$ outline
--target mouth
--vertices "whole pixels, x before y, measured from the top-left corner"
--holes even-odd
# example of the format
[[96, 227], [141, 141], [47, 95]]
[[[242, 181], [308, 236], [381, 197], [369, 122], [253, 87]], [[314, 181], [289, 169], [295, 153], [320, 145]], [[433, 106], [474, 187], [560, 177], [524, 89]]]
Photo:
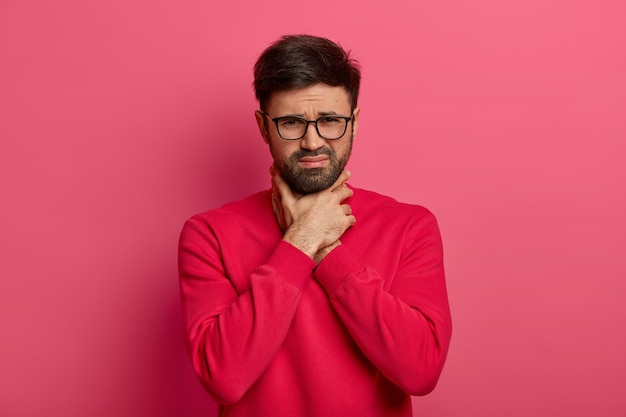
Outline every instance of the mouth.
[[304, 157], [298, 160], [298, 165], [303, 168], [320, 168], [325, 167], [329, 165], [330, 157], [327, 155], [320, 155], [316, 156]]

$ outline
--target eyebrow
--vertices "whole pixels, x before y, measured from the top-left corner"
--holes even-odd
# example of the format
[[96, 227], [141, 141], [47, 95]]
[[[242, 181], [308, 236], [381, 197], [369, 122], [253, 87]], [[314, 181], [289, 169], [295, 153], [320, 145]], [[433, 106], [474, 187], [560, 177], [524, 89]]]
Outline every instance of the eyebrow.
[[[339, 116], [340, 114], [334, 111], [322, 111], [317, 113], [318, 117], [331, 116]], [[290, 114], [283, 116], [279, 116], [282, 117], [295, 117], [306, 118], [304, 114]]]

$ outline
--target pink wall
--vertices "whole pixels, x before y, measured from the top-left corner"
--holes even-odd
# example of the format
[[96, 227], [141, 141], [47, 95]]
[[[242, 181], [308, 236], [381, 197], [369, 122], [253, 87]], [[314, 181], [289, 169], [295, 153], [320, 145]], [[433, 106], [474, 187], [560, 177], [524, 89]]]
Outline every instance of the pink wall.
[[268, 154], [254, 127], [251, 67], [260, 50], [283, 33], [308, 32], [333, 38], [352, 49], [363, 65], [361, 127], [350, 166], [354, 185], [386, 193], [404, 201], [424, 204], [438, 215], [445, 242], [447, 272], [455, 329], [449, 360], [437, 390], [430, 396], [414, 400], [416, 415], [444, 417], [626, 416], [626, 255], [626, 3], [620, 0], [442, 1], [335, 2], [247, 1], [235, 6], [228, 2], [120, 0], [101, 2], [77, 0], [43, 1], [5, 0], [0, 3], [0, 416], [212, 416], [215, 408], [196, 381], [183, 349], [178, 304], [176, 249], [179, 230], [188, 216], [268, 186]]

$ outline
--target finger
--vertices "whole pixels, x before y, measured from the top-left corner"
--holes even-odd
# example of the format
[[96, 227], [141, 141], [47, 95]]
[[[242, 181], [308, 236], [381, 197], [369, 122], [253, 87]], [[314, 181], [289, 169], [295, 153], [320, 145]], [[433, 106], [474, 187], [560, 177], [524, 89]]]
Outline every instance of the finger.
[[272, 195], [272, 204], [273, 210], [275, 215], [279, 215], [281, 212], [281, 208], [279, 200], [279, 198], [274, 192]]
[[356, 223], [356, 219], [354, 215], [351, 215], [347, 216], [349, 224], [348, 228], [352, 226]]
[[350, 205], [346, 204], [340, 206], [343, 208], [345, 214], [348, 216], [352, 215], [352, 210]]
[[349, 198], [353, 196], [354, 193], [352, 189], [350, 188], [345, 184], [342, 185], [344, 186], [341, 186], [334, 191], [333, 194], [336, 195], [339, 201], [344, 201]]
[[277, 202], [280, 203], [282, 202], [282, 194], [283, 192], [279, 184], [280, 181], [284, 182], [284, 181], [276, 169], [274, 165], [273, 164], [270, 168], [270, 172], [272, 176], [271, 178], [272, 190], [273, 194], [277, 197]]
[[330, 188], [331, 191], [335, 191], [341, 188], [347, 180], [351, 177], [351, 172], [346, 170], [344, 170], [340, 175], [333, 185]]
[[272, 194], [273, 198], [277, 198], [279, 202], [281, 196], [280, 195], [280, 190], [276, 181], [274, 177], [273, 176], [271, 180], [272, 190]]
[[287, 221], [285, 215], [284, 209], [280, 202], [279, 198], [276, 194], [272, 194], [272, 206], [273, 212], [278, 223], [280, 229], [284, 232], [287, 227]]
[[297, 200], [296, 199], [291, 190], [289, 186], [279, 174], [276, 171], [273, 177], [273, 181], [277, 188], [278, 194], [280, 194], [281, 202], [286, 203], [291, 203]]

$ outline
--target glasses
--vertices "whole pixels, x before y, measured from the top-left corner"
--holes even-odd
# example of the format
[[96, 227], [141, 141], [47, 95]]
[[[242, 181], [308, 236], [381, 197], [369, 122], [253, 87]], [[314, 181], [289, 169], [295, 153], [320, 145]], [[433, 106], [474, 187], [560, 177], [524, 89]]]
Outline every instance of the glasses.
[[261, 111], [264, 116], [275, 123], [277, 131], [280, 137], [285, 140], [297, 140], [303, 138], [306, 134], [310, 123], [314, 124], [317, 132], [320, 137], [326, 140], [334, 140], [339, 139], [345, 135], [348, 123], [353, 119], [353, 116], [349, 117], [345, 116], [331, 115], [322, 116], [315, 120], [309, 120], [305, 118], [297, 116], [288, 116], [271, 118], [266, 114]]

